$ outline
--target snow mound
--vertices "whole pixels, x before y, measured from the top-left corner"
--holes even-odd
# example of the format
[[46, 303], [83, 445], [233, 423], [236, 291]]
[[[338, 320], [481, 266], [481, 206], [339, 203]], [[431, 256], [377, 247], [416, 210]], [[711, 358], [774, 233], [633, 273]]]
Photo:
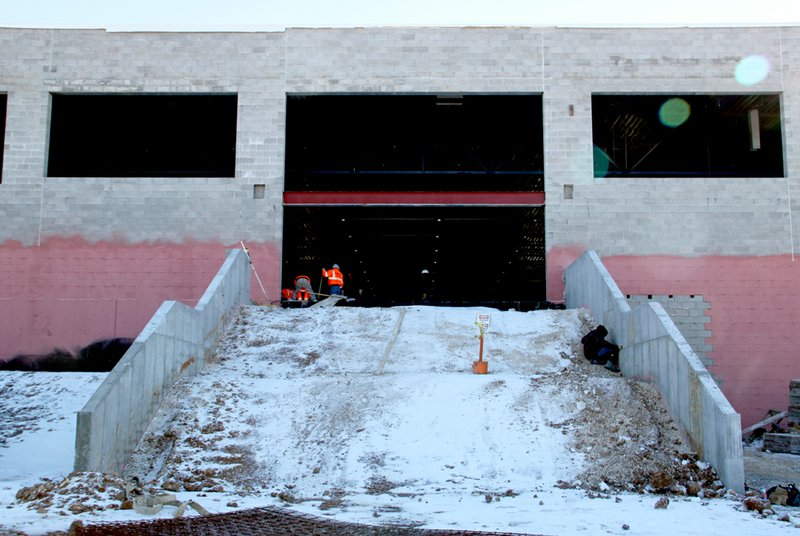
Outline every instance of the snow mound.
[[[181, 503], [195, 502], [212, 513], [279, 506], [307, 514], [372, 525], [563, 534], [605, 533], [618, 534], [713, 534], [720, 527], [764, 521], [764, 531], [794, 528], [764, 513], [747, 511], [743, 498], [727, 492], [709, 467], [690, 451], [653, 387], [590, 364], [583, 356], [579, 338], [594, 326], [587, 312], [571, 310], [524, 312], [432, 307], [287, 309], [244, 307], [207, 369], [174, 385], [141, 441], [123, 475], [70, 474], [74, 440], [74, 415], [105, 375], [97, 374], [2, 373], [2, 410], [13, 417], [0, 425], [0, 500], [5, 504], [3, 528], [33, 534], [65, 529], [73, 519], [86, 523], [144, 519], [131, 507], [131, 493], [174, 494]], [[489, 315], [482, 358], [490, 364], [488, 375], [472, 374], [472, 362], [479, 358], [478, 315]], [[165, 507], [155, 518], [168, 518], [175, 512]], [[657, 503], [653, 493], [673, 498]]]
[[[373, 498], [428, 498], [434, 495], [499, 497], [538, 492], [556, 487], [593, 490], [664, 491], [692, 482], [694, 493], [724, 494], [712, 471], [700, 465], [669, 418], [656, 390], [586, 362], [577, 341], [589, 329], [590, 317], [577, 310], [521, 312], [466, 308], [405, 307], [388, 309], [326, 308], [291, 309], [246, 308], [220, 349], [218, 363], [179, 384], [154, 421], [126, 472], [163, 489], [209, 492], [227, 490], [242, 494], [264, 494], [288, 504], [322, 510], [357, 508], [374, 502]], [[478, 315], [489, 315], [482, 358], [489, 362], [489, 375], [473, 375], [471, 364], [480, 354]]]

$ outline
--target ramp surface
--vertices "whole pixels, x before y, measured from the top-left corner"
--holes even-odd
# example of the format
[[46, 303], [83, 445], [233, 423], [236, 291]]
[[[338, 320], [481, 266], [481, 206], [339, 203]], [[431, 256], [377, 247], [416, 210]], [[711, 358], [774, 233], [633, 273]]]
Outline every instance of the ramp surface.
[[[264, 489], [301, 508], [388, 508], [383, 514], [395, 523], [418, 522], [417, 514], [390, 504], [402, 497], [417, 503], [435, 496], [457, 503], [461, 495], [511, 497], [523, 491], [552, 488], [559, 480], [572, 480], [582, 468], [583, 456], [568, 445], [569, 439], [557, 425], [582, 408], [573, 396], [564, 397], [556, 385], [535, 380], [568, 367], [572, 344], [581, 337], [577, 311], [502, 312], [478, 308], [413, 307], [384, 309], [343, 308], [313, 309], [248, 308], [220, 352], [220, 362], [181, 385], [162, 408], [129, 471], [143, 480], [183, 482], [195, 478], [197, 466], [213, 468], [214, 480], [227, 489]], [[489, 375], [474, 375], [470, 369], [479, 352], [477, 314], [490, 314], [491, 324], [485, 335], [484, 360], [489, 361]], [[180, 437], [168, 462], [156, 454], [163, 433]], [[404, 319], [395, 341], [395, 329], [402, 314]]]

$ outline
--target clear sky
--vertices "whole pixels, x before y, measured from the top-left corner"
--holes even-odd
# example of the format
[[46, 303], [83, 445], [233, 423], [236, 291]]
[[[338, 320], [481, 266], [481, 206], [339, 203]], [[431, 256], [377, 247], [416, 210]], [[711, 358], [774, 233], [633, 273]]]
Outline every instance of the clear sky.
[[104, 28], [114, 31], [135, 30], [276, 30], [288, 27], [411, 26], [493, 26], [497, 25], [546, 26], [660, 26], [795, 25], [800, 24], [800, 0], [390, 0], [66, 0], [0, 0], [0, 27]]

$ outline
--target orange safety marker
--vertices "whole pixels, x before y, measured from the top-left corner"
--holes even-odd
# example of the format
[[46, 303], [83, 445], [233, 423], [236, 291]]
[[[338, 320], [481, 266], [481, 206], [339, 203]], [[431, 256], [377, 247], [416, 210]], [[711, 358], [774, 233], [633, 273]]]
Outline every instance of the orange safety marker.
[[483, 354], [484, 342], [484, 325], [480, 322], [476, 322], [476, 324], [479, 328], [480, 332], [479, 339], [480, 341], [479, 358], [478, 360], [473, 362], [473, 373], [478, 374], [488, 374], [488, 362], [482, 359]]

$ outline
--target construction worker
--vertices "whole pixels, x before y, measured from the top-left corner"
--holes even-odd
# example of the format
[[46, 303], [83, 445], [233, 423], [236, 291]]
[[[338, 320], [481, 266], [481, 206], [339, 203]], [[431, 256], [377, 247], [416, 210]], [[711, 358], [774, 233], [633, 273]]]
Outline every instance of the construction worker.
[[419, 303], [425, 304], [429, 304], [431, 301], [432, 285], [432, 281], [430, 273], [428, 269], [422, 269], [418, 279], [418, 295]]
[[331, 295], [342, 295], [343, 279], [343, 275], [339, 268], [339, 264], [334, 264], [330, 270], [322, 269], [322, 277], [328, 279], [329, 293]]
[[301, 300], [303, 307], [308, 303], [309, 299], [316, 304], [317, 298], [313, 292], [310, 282], [310, 277], [303, 275], [299, 275], [294, 279], [295, 288], [291, 298], [294, 300]]

